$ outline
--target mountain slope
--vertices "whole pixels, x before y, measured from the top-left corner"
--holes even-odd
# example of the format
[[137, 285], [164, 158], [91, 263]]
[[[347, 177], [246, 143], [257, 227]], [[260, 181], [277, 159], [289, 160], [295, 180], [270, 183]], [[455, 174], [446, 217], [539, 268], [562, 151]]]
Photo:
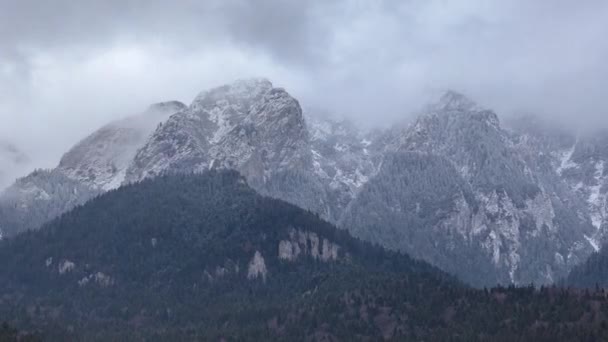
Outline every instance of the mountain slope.
[[568, 190], [579, 204], [578, 215], [588, 217], [595, 229], [587, 237], [597, 251], [606, 242], [607, 206], [606, 200], [608, 189], [606, 185], [608, 181], [606, 172], [602, 169], [608, 160], [608, 133], [604, 130], [580, 133], [570, 131], [535, 117], [526, 116], [512, 120], [510, 124], [512, 128], [520, 137], [520, 146], [534, 146], [528, 150], [534, 150], [537, 154], [536, 160], [545, 167], [554, 169], [560, 181]]
[[238, 170], [258, 192], [296, 204], [301, 207], [319, 213], [324, 217], [329, 217], [330, 210], [326, 190], [322, 181], [315, 176], [312, 151], [309, 147], [309, 136], [299, 103], [283, 89], [273, 87], [269, 81], [264, 79], [250, 79], [239, 81], [203, 92], [197, 96], [188, 109], [171, 117], [165, 124], [158, 128], [146, 145], [137, 153], [127, 175], [127, 181], [132, 182], [169, 172], [199, 172], [212, 168], [226, 168]]
[[585, 260], [594, 247], [588, 238], [594, 230], [589, 219], [584, 215], [584, 206], [563, 184], [555, 171], [542, 165], [536, 158], [529, 158], [532, 153], [519, 144], [519, 138], [502, 129], [496, 114], [479, 106], [461, 94], [449, 91], [436, 103], [428, 107], [414, 124], [405, 128], [388, 131], [386, 139], [385, 159], [376, 177], [369, 182], [350, 206], [341, 222], [357, 236], [415, 255], [459, 276], [473, 284], [485, 286], [501, 283], [526, 283], [547, 284], [565, 276], [571, 267]]
[[83, 204], [88, 200], [99, 194], [100, 192], [66, 176], [56, 170], [36, 170], [26, 177], [19, 179], [11, 186], [4, 191], [0, 197], [0, 234], [6, 237], [15, 235], [21, 232], [37, 228], [50, 219], [58, 216], [79, 205]]
[[310, 137], [310, 148], [312, 152], [315, 175], [324, 183], [329, 199], [330, 212], [327, 218], [334, 223], [339, 221], [347, 207], [356, 196], [361, 188], [375, 175], [382, 157], [380, 153], [370, 146], [373, 140], [361, 131], [353, 124], [345, 120], [339, 121], [308, 115], [306, 121]]
[[[537, 339], [570, 341], [607, 337], [600, 324], [606, 317], [605, 299], [596, 295], [585, 297], [557, 290], [536, 292], [532, 288], [483, 291], [469, 289], [429, 265], [354, 239], [308, 212], [286, 203], [257, 195], [236, 172], [210, 172], [196, 176], [164, 176], [112, 191], [58, 218], [39, 231], [34, 231], [0, 242], [0, 299], [0, 318], [25, 331], [38, 331], [46, 339], [81, 340], [275, 340], [296, 341], [375, 340], [382, 339], [443, 341], [447, 339], [458, 341], [490, 340], [505, 341]], [[592, 311], [592, 302], [599, 302]]]
[[172, 114], [185, 108], [183, 104], [174, 101], [155, 104], [151, 106], [143, 113], [113, 122], [101, 128], [78, 143], [63, 156], [58, 166], [52, 170], [37, 170], [18, 180], [0, 194], [0, 233], [9, 236], [25, 231], [39, 228], [42, 224], [104, 192], [117, 187], [124, 181], [127, 169], [137, 150], [142, 147], [155, 128]]
[[585, 262], [573, 268], [569, 274], [560, 283], [564, 286], [572, 286], [584, 288], [594, 288], [597, 286], [604, 288], [608, 287], [608, 251], [606, 248], [602, 248], [597, 252], [593, 253]]

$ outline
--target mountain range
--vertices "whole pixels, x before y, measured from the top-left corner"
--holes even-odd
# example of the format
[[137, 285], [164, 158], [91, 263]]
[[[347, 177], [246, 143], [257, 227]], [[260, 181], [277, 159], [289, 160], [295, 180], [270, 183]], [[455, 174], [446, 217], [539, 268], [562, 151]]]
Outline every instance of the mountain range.
[[19, 180], [0, 195], [0, 228], [6, 237], [37, 228], [68, 210], [117, 187], [172, 173], [200, 173], [208, 170], [229, 169], [238, 171], [257, 193], [286, 201], [316, 214], [357, 237], [426, 261], [476, 286], [502, 284], [550, 284], [566, 276], [569, 271], [601, 247], [605, 240], [606, 220], [606, 175], [604, 165], [608, 157], [608, 135], [599, 134], [581, 136], [528, 119], [502, 123], [494, 112], [481, 106], [459, 93], [450, 91], [422, 110], [414, 122], [367, 134], [348, 122], [332, 120], [304, 113], [298, 101], [287, 92], [264, 79], [249, 79], [204, 91], [187, 106], [176, 101], [154, 105], [141, 114], [107, 125], [83, 140], [65, 154], [56, 169], [38, 170]]

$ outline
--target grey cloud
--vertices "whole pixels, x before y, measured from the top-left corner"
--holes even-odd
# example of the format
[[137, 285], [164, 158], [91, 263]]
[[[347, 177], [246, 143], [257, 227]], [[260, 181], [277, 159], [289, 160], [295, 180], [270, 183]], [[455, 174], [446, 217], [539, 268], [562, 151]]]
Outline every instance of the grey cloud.
[[2, 0], [0, 16], [0, 47], [14, 55], [23, 51], [71, 47], [99, 47], [119, 40], [144, 41], [162, 40], [177, 47], [204, 48], [206, 44], [230, 41], [256, 48], [262, 48], [280, 57], [300, 59], [304, 56], [310, 57], [307, 41], [311, 40], [308, 34], [318, 29], [312, 15], [319, 12], [314, 9], [322, 6], [323, 2], [263, 0], [254, 1], [242, 0], [184, 0], [175, 2], [163, 0], [136, 0], [76, 1], [68, 0], [46, 1], [25, 0], [21, 1]]
[[0, 119], [6, 123], [0, 130], [0, 134], [30, 145], [32, 151], [44, 145], [51, 164], [66, 147], [103, 122], [144, 109], [148, 103], [174, 99], [188, 102], [202, 89], [240, 77], [266, 76], [295, 94], [307, 108], [320, 107], [370, 124], [387, 123], [405, 119], [435, 93], [450, 87], [465, 93], [502, 114], [533, 112], [569, 123], [608, 127], [608, 106], [604, 98], [608, 83], [608, 42], [608, 2], [600, 0], [578, 2], [562, 0], [515, 1], [375, 0], [297, 1], [275, 0], [184, 0], [180, 1], [140, 0], [71, 1], [0, 0]]

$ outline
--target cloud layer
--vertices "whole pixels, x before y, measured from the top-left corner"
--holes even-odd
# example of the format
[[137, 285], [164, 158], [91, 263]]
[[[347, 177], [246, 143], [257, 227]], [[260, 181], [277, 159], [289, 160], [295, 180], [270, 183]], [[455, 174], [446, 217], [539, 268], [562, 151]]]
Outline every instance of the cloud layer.
[[604, 98], [608, 83], [608, 2], [601, 0], [578, 2], [562, 0], [512, 1], [458, 0], [365, 1], [361, 0], [309, 1], [259, 0], [185, 0], [181, 1], [139, 0], [71, 1], [0, 0], [0, 135], [25, 147], [42, 166], [52, 166], [64, 150], [92, 130], [111, 119], [141, 111], [150, 103], [173, 99], [189, 102], [200, 90], [242, 77], [265, 76], [292, 92], [308, 108], [320, 107], [365, 123], [378, 124], [406, 118], [431, 96], [446, 88], [459, 90], [503, 114], [530, 112], [570, 123], [608, 127], [608, 106]]

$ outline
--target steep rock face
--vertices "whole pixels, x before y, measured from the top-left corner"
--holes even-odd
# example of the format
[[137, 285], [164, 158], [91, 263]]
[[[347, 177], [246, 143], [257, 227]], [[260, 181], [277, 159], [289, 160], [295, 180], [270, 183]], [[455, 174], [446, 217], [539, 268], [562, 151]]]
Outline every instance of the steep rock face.
[[377, 176], [362, 190], [361, 195], [352, 203], [341, 224], [361, 237], [410, 253], [455, 273], [474, 284], [489, 285], [498, 282], [529, 283], [549, 283], [564, 275], [574, 265], [584, 260], [594, 248], [587, 238], [593, 229], [579, 202], [561, 184], [555, 170], [543, 167], [542, 163], [530, 158], [532, 152], [524, 153], [524, 147], [508, 132], [502, 129], [495, 114], [478, 106], [460, 94], [448, 92], [412, 125], [398, 133], [391, 131], [384, 162]]
[[606, 241], [607, 219], [608, 173], [604, 169], [608, 162], [608, 132], [602, 130], [593, 132], [579, 133], [568, 131], [537, 118], [530, 118], [526, 117], [514, 121], [513, 128], [526, 142], [536, 146], [539, 154], [538, 162], [544, 163], [546, 168], [552, 168], [572, 195], [572, 201], [579, 204], [577, 211], [578, 215], [588, 217], [595, 230], [588, 234], [587, 238], [597, 251]]
[[[490, 258], [485, 257], [480, 252], [481, 246], [469, 238], [472, 234], [469, 228], [479, 223], [480, 217], [472, 189], [462, 178], [451, 163], [444, 158], [427, 153], [415, 152], [394, 152], [386, 155], [378, 174], [363, 187], [357, 198], [349, 206], [340, 224], [356, 236], [368, 241], [374, 242], [391, 249], [405, 251], [414, 257], [430, 261], [444, 270], [457, 274], [467, 280], [483, 280], [489, 282], [495, 281], [495, 267]], [[502, 281], [510, 281], [505, 276]]]
[[569, 149], [560, 152], [560, 165], [558, 169], [560, 175], [568, 184], [575, 193], [586, 202], [591, 221], [596, 230], [590, 237], [597, 249], [606, 242], [606, 235], [608, 227], [607, 205], [608, 187], [608, 134], [605, 133], [577, 139]]
[[124, 180], [126, 169], [137, 151], [145, 142], [158, 124], [166, 119], [172, 114], [185, 108], [183, 104], [173, 101], [153, 105], [141, 114], [108, 124], [81, 141], [63, 156], [58, 167], [52, 170], [38, 170], [18, 180], [0, 195], [0, 227], [6, 237], [24, 231], [38, 228], [44, 223], [104, 192], [118, 187]]
[[237, 170], [246, 177], [250, 185], [263, 194], [286, 200], [327, 217], [329, 210], [326, 192], [320, 180], [315, 177], [312, 152], [309, 147], [309, 136], [299, 103], [283, 89], [275, 88], [266, 79], [249, 79], [200, 93], [187, 110], [173, 116], [155, 132], [148, 142], [137, 154], [127, 173], [127, 182], [134, 182], [168, 172], [198, 172], [213, 168], [225, 168]]
[[315, 174], [325, 185], [328, 192], [331, 211], [328, 218], [333, 222], [337, 222], [350, 202], [355, 198], [358, 192], [376, 173], [381, 159], [381, 154], [371, 146], [373, 141], [372, 137], [364, 134], [348, 121], [336, 121], [308, 115], [307, 122], [311, 140], [311, 149]]

